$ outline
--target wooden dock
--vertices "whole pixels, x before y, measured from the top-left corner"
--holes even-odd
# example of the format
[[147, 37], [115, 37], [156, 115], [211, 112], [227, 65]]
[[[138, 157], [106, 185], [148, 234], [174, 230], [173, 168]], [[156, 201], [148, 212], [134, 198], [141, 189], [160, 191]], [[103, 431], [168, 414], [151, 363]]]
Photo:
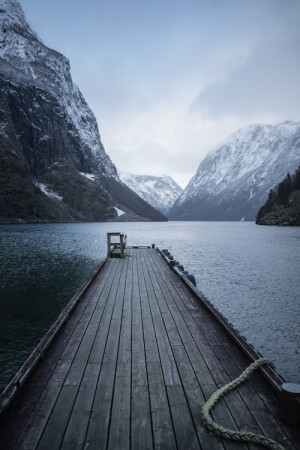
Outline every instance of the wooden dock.
[[[127, 251], [131, 255], [123, 259], [107, 259], [88, 281], [52, 329], [34, 354], [1, 397], [0, 449], [12, 449], [111, 449], [115, 450], [136, 449], [255, 449], [260, 447], [218, 438], [203, 426], [200, 415], [202, 405], [216, 389], [238, 376], [251, 362], [251, 348], [248, 354], [230, 333], [231, 327], [213, 314], [193, 289], [171, 270], [161, 254], [155, 249], [136, 248]], [[279, 393], [270, 383], [259, 373], [255, 373], [247, 383], [227, 395], [213, 410], [214, 419], [225, 427], [247, 430], [270, 437], [289, 449], [300, 448], [299, 429], [286, 426], [280, 418]]]

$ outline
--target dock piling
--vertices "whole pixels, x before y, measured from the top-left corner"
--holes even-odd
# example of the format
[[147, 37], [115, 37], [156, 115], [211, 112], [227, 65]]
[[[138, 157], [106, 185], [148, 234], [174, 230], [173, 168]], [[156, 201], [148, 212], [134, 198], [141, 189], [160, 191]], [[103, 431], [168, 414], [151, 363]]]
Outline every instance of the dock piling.
[[283, 383], [281, 390], [281, 412], [283, 421], [287, 424], [293, 426], [300, 426], [300, 385], [293, 383]]

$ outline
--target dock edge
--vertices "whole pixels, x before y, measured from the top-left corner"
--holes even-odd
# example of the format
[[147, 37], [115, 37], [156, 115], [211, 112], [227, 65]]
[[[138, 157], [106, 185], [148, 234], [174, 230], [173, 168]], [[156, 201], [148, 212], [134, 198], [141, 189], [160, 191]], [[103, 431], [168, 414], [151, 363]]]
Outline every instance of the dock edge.
[[82, 298], [86, 290], [87, 290], [106, 262], [106, 258], [103, 258], [93, 271], [86, 279], [82, 285], [71, 299], [36, 347], [34, 349], [15, 375], [0, 394], [0, 417], [5, 411], [7, 409], [17, 393], [19, 388], [23, 385], [35, 367], [42, 358], [49, 347], [65, 323], [67, 322], [70, 315]]

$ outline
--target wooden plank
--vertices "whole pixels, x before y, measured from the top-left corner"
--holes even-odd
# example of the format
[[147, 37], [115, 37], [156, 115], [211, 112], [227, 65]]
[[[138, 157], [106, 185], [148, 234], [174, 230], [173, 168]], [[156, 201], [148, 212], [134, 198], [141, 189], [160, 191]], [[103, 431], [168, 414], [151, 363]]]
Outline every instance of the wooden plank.
[[109, 433], [108, 448], [113, 450], [117, 448], [123, 449], [125, 450], [130, 448], [130, 426], [131, 404], [131, 388], [130, 371], [131, 369], [130, 364], [119, 363], [117, 370], [117, 374], [115, 382], [114, 391], [112, 402], [111, 419]]
[[157, 363], [150, 363], [147, 367], [149, 382], [151, 412], [153, 435], [154, 448], [171, 449], [177, 448], [175, 435], [166, 391], [161, 368], [161, 365]]
[[181, 385], [170, 385], [166, 387], [171, 411], [177, 443], [178, 449], [188, 449], [193, 450], [200, 449], [198, 438], [186, 399], [184, 391]]
[[111, 420], [109, 433], [108, 448], [113, 450], [117, 448], [129, 449], [130, 445], [130, 427], [131, 405], [131, 310], [132, 288], [132, 261], [128, 261], [125, 285], [123, 306], [121, 322], [120, 338], [119, 343], [114, 391], [112, 403]]
[[74, 449], [82, 449], [84, 446], [85, 438], [88, 426], [94, 396], [101, 366], [100, 363], [88, 363], [74, 404], [71, 413], [61, 445], [61, 448], [73, 450]]
[[27, 423], [18, 439], [13, 447], [17, 449], [27, 450], [31, 450], [36, 448], [41, 435], [45, 425], [49, 416], [49, 410], [51, 411], [54, 406], [57, 397], [61, 389], [61, 385], [57, 383], [46, 386], [41, 395], [38, 402], [38, 408], [35, 408], [33, 414], [31, 414], [30, 419]]
[[61, 441], [65, 431], [67, 424], [69, 420], [69, 416], [68, 412], [71, 411], [73, 405], [76, 397], [77, 391], [77, 386], [67, 385], [69, 386], [63, 386], [47, 423], [44, 429], [41, 437], [38, 443], [37, 448], [39, 450], [55, 450], [60, 448]]
[[149, 301], [157, 342], [160, 355], [160, 360], [162, 367], [166, 386], [180, 384], [180, 379], [166, 330], [159, 308], [158, 303], [163, 298], [156, 279], [150, 277], [149, 268], [146, 260], [143, 268], [146, 287], [148, 294]]
[[152, 429], [148, 386], [140, 385], [132, 384], [132, 404], [131, 427], [131, 450], [144, 450], [153, 448]]
[[154, 448], [172, 449], [176, 448], [176, 441], [168, 401], [161, 365], [150, 307], [146, 287], [142, 265], [144, 261], [141, 256], [141, 252], [138, 253], [138, 272], [141, 297], [141, 305], [146, 355], [147, 372], [148, 378], [151, 415]]
[[[224, 448], [221, 439], [212, 433], [210, 433], [202, 423], [201, 414], [201, 407], [204, 403], [205, 399], [198, 381], [192, 366], [186, 359], [188, 359], [187, 355], [184, 350], [184, 354], [178, 359], [178, 365], [182, 382], [187, 400], [198, 436], [202, 450], [220, 450]], [[181, 364], [180, 361], [184, 361]]]
[[142, 262], [139, 254], [138, 256], [137, 265], [139, 285], [141, 307], [142, 319], [144, 338], [145, 351], [147, 363], [153, 362], [160, 363], [159, 353], [158, 350], [151, 313], [144, 277], [143, 271], [141, 266]]
[[137, 256], [135, 253], [133, 257], [132, 290], [132, 377], [131, 406], [132, 415], [131, 416], [131, 449], [136, 450], [153, 448], [152, 429], [149, 394], [148, 379], [146, 365], [146, 360], [142, 314], [141, 303], [140, 286], [137, 267]]
[[120, 279], [117, 288], [116, 296], [108, 333], [107, 340], [97, 387], [94, 399], [88, 428], [85, 443], [85, 445], [91, 448], [97, 449], [106, 447], [108, 440], [111, 415], [111, 410], [117, 362], [119, 340], [121, 325], [121, 318], [123, 307], [125, 284], [128, 260], [120, 260], [120, 265], [122, 268]]

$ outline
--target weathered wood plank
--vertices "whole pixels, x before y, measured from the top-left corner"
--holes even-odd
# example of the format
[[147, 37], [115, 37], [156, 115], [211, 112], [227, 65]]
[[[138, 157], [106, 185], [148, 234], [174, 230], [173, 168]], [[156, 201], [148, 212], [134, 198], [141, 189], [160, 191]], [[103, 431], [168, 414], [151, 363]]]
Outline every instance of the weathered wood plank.
[[138, 264], [138, 272], [141, 297], [141, 304], [145, 346], [146, 352], [146, 358], [151, 414], [153, 438], [154, 448], [172, 449], [176, 448], [176, 441], [168, 401], [162, 370], [154, 326], [149, 303], [150, 300], [148, 296], [142, 265], [144, 260], [139, 253]]
[[145, 282], [149, 300], [151, 312], [153, 320], [158, 347], [160, 355], [160, 359], [164, 375], [165, 383], [167, 385], [180, 385], [180, 379], [166, 330], [159, 308], [158, 303], [163, 298], [156, 279], [150, 276], [149, 267], [146, 261], [143, 266]]
[[112, 403], [111, 420], [109, 433], [108, 448], [113, 450], [117, 448], [121, 448], [125, 450], [130, 448], [130, 427], [131, 405], [131, 318], [132, 282], [132, 260], [128, 262], [125, 285], [120, 334], [114, 390]]
[[73, 406], [63, 439], [62, 438], [61, 448], [73, 450], [74, 449], [82, 449], [84, 446], [85, 438], [89, 422], [93, 399], [94, 397], [98, 379], [101, 365], [100, 363], [88, 363], [75, 401]]
[[[136, 253], [133, 258], [132, 314], [132, 378], [131, 407], [132, 412], [131, 419], [131, 448], [134, 450], [153, 449], [152, 429], [152, 425], [150, 409], [149, 391], [147, 370], [145, 349], [144, 334], [142, 315], [140, 288], [140, 281], [138, 276], [137, 259]], [[148, 299], [144, 295], [143, 300]]]
[[152, 449], [153, 447], [151, 416], [150, 410], [149, 395], [149, 391], [148, 386], [140, 385], [132, 384], [132, 404], [131, 427], [131, 450], [137, 450]]
[[117, 362], [119, 340], [121, 325], [121, 318], [123, 306], [127, 267], [129, 261], [120, 259], [119, 264], [122, 269], [120, 278], [118, 283], [111, 320], [109, 325], [109, 329], [100, 373], [91, 413], [88, 429], [85, 442], [86, 447], [97, 449], [106, 447], [108, 441], [111, 412]]

